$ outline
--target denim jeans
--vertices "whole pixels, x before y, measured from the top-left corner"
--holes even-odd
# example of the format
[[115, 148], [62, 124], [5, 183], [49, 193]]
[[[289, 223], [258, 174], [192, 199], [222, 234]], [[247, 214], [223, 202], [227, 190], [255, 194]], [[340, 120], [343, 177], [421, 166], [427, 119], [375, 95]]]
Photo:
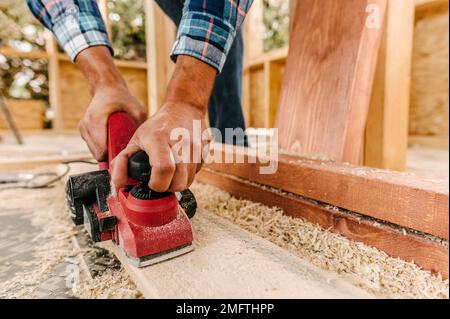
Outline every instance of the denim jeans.
[[[228, 54], [227, 59], [221, 73], [217, 76], [208, 107], [208, 114], [210, 126], [217, 129], [221, 132], [221, 137], [216, 135], [215, 138], [216, 142], [244, 146], [248, 146], [247, 138], [245, 134], [237, 134], [234, 136], [226, 136], [225, 131], [226, 128], [245, 130], [245, 123], [242, 108], [242, 80], [243, 58], [243, 44], [242, 31], [238, 30], [233, 44]], [[178, 26], [181, 20], [184, 2], [184, 0], [155, 0], [160, 7], [171, 20]]]

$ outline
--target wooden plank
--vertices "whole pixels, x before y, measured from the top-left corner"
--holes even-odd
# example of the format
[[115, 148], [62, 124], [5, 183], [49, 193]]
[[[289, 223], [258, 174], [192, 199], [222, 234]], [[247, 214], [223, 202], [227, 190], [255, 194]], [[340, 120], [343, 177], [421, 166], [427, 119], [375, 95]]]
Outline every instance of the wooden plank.
[[449, 253], [448, 246], [415, 234], [403, 232], [388, 225], [382, 225], [375, 221], [352, 214], [334, 210], [291, 194], [281, 194], [275, 191], [255, 185], [243, 180], [205, 169], [203, 169], [196, 175], [196, 181], [218, 187], [238, 198], [258, 202], [270, 207], [277, 207], [282, 208], [285, 214], [297, 218], [302, 218], [320, 226], [332, 232], [340, 234], [352, 240], [359, 241], [384, 251], [391, 256], [400, 258], [409, 262], [414, 262], [423, 269], [442, 274], [443, 278], [448, 278], [449, 266]]
[[366, 130], [364, 160], [364, 165], [374, 167], [403, 171], [406, 166], [406, 155], [408, 143], [408, 132], [410, 89], [412, 55], [414, 24], [414, 0], [393, 0], [388, 2], [386, 26], [376, 73]]
[[346, 1], [320, 0], [298, 1], [290, 42], [289, 52], [278, 114], [277, 125], [279, 129], [280, 147], [292, 151], [327, 155], [341, 162], [359, 163], [368, 107], [382, 31], [381, 25], [368, 24], [369, 18], [368, 5], [377, 5], [376, 20], [383, 22], [386, 0], [350, 0]]
[[247, 149], [238, 147], [234, 149], [225, 145], [224, 150], [214, 149], [215, 156], [222, 159], [242, 156], [243, 164], [229, 163], [217, 163], [205, 164], [206, 168], [228, 174], [290, 192], [368, 216], [396, 224], [400, 226], [431, 234], [444, 239], [449, 240], [449, 192], [447, 183], [440, 181], [428, 180], [421, 178], [385, 170], [375, 169], [315, 160], [282, 154], [276, 159], [272, 159], [272, 167], [278, 168], [274, 174], [260, 174], [260, 167], [268, 167], [267, 158], [247, 154]]
[[115, 245], [110, 242], [102, 243], [108, 249], [114, 252], [146, 298], [372, 298], [373, 296], [329, 272], [320, 269], [269, 242], [247, 232], [223, 219], [204, 211], [199, 211], [192, 221], [194, 233], [194, 251], [180, 257], [144, 268], [136, 268], [127, 263], [121, 250]]

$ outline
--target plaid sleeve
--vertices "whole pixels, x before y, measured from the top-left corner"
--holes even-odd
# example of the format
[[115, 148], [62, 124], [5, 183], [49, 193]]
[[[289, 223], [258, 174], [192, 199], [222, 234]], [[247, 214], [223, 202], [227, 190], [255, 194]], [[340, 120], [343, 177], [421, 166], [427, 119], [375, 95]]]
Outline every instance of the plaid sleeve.
[[107, 46], [113, 54], [112, 46], [108, 38], [107, 32], [98, 7], [95, 0], [27, 0], [28, 6], [33, 14], [44, 26], [52, 31], [60, 45], [70, 57], [74, 61], [77, 55], [83, 50], [89, 47], [99, 45]]
[[254, 0], [186, 0], [183, 12], [183, 16], [178, 29], [177, 39], [171, 54], [174, 61], [178, 55], [189, 55], [199, 59], [209, 64], [214, 67], [220, 72], [222, 69], [229, 51], [231, 47], [237, 31], [240, 27], [253, 1]]

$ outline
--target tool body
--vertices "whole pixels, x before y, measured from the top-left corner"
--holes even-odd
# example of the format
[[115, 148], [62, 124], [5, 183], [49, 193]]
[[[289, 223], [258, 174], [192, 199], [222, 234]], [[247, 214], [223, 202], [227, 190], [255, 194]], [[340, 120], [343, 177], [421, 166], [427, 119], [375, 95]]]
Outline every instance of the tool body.
[[142, 151], [130, 157], [128, 165], [128, 173], [129, 179], [126, 187], [117, 190], [116, 195], [111, 195], [110, 176], [110, 163], [126, 146], [137, 128], [133, 119], [123, 112], [119, 112], [111, 115], [108, 121], [108, 161], [99, 164], [100, 170], [83, 174], [70, 176], [66, 186], [67, 201], [72, 220], [78, 225], [83, 224], [93, 240], [97, 242], [111, 240], [122, 248], [130, 263], [138, 267], [142, 267], [181, 255], [192, 250], [193, 233], [191, 224], [189, 220], [195, 213], [197, 205], [194, 195], [188, 190], [176, 194], [168, 192], [164, 193], [153, 192], [147, 185], [151, 175], [151, 168], [147, 154]]

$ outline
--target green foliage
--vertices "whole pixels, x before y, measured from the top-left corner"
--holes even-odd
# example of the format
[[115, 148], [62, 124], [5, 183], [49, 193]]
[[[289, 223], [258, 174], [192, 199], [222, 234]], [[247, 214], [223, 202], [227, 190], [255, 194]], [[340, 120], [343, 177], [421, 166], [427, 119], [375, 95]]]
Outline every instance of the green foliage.
[[288, 44], [289, 36], [289, 1], [285, 0], [263, 0], [264, 9], [263, 12], [263, 21], [265, 29], [264, 47], [264, 51], [269, 51], [273, 49], [284, 47]]
[[39, 99], [48, 100], [48, 88], [47, 61], [43, 59], [33, 60], [14, 57], [15, 58], [7, 58], [0, 54], [0, 74], [1, 78], [0, 83], [0, 90], [3, 96], [15, 98], [30, 99]]
[[145, 29], [145, 17], [143, 0], [130, 1], [126, 0], [111, 0], [108, 2], [109, 14], [109, 18], [111, 22], [112, 35], [111, 36], [116, 57], [126, 60], [145, 60], [146, 52]]
[[24, 0], [20, 1], [14, 0], [0, 0], [0, 37], [3, 41], [3, 45], [7, 45], [22, 51], [29, 51], [33, 49], [44, 49], [45, 42], [43, 34], [44, 30], [30, 12]]

